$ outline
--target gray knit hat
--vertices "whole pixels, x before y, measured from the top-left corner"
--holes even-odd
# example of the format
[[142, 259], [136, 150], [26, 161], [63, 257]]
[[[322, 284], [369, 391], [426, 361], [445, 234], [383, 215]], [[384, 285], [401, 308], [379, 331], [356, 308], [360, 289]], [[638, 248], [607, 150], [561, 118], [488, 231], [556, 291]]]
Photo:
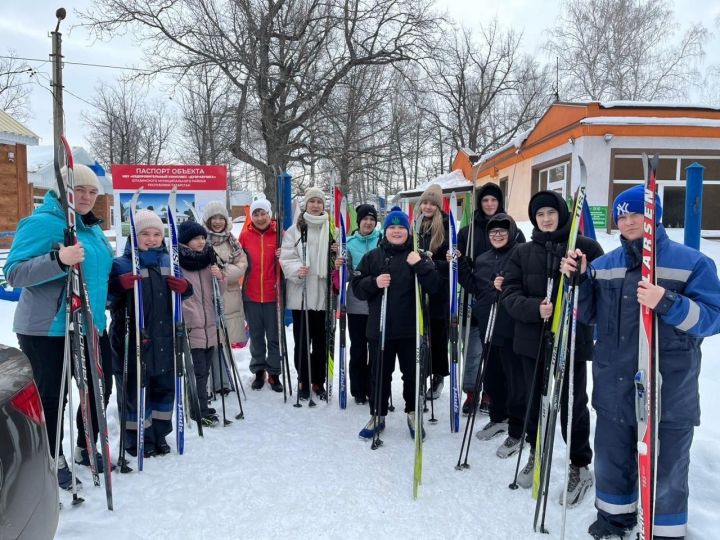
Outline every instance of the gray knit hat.
[[307, 189], [304, 195], [303, 202], [303, 207], [307, 209], [307, 202], [312, 198], [317, 198], [321, 199], [324, 203], [325, 199], [325, 195], [323, 191], [319, 188], [315, 187], [312, 187]]
[[164, 226], [159, 216], [150, 210], [142, 209], [136, 212], [134, 217], [136, 233], [139, 235], [144, 229], [153, 228], [164, 234]]
[[443, 198], [442, 189], [439, 184], [431, 184], [422, 194], [418, 202], [418, 205], [426, 201], [431, 202], [438, 208], [442, 209], [443, 205]]
[[226, 223], [226, 230], [231, 229], [232, 225], [228, 212], [225, 205], [222, 201], [211, 201], [206, 204], [203, 210], [203, 224], [210, 230], [209, 222], [212, 217], [216, 216], [220, 216], [224, 218]]

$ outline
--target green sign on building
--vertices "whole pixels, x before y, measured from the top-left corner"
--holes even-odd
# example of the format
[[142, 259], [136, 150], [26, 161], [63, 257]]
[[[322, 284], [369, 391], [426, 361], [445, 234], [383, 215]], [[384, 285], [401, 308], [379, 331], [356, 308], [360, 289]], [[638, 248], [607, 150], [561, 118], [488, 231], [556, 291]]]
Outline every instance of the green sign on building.
[[589, 206], [589, 208], [594, 227], [597, 229], [606, 229], [608, 224], [608, 206]]

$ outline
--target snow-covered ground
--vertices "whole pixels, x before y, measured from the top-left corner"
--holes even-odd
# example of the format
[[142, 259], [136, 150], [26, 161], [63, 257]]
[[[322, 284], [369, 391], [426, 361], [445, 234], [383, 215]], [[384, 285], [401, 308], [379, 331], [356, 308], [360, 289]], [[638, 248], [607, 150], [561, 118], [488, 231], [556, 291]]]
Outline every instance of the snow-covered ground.
[[[146, 460], [144, 473], [113, 474], [115, 512], [106, 511], [104, 488], [93, 488], [88, 469], [78, 467], [86, 503], [72, 508], [69, 494], [61, 492], [62, 508], [57, 538], [74, 539], [315, 538], [447, 538], [528, 539], [537, 537], [532, 531], [533, 502], [527, 490], [509, 491], [516, 459], [500, 460], [494, 456], [501, 437], [485, 443], [473, 438], [470, 455], [471, 469], [460, 472], [454, 470], [463, 434], [450, 434], [448, 392], [444, 391], [436, 409], [437, 425], [426, 424], [427, 438], [424, 447], [423, 483], [417, 501], [412, 498], [413, 445], [404, 420], [399, 374], [394, 378], [393, 393], [397, 411], [389, 415], [382, 448], [374, 451], [356, 436], [369, 417], [367, 408], [349, 401], [347, 410], [339, 410], [336, 398], [329, 405], [321, 401], [315, 409], [293, 407], [267, 387], [258, 392], [250, 391], [249, 352], [244, 350], [234, 353], [249, 398], [243, 403], [246, 418], [224, 428], [206, 429], [204, 440], [191, 430], [187, 434], [185, 456], [175, 454]], [[697, 429], [691, 455], [689, 539], [716, 538], [720, 502], [720, 468], [715, 445], [720, 438], [720, 368], [719, 361], [720, 336], [705, 340], [701, 392], [703, 425]], [[552, 537], [559, 537], [561, 509], [557, 502], [563, 480], [565, 445], [557, 434], [547, 524]], [[595, 515], [591, 493], [580, 507], [568, 511], [566, 538], [588, 539], [586, 531]], [[11, 331], [14, 303], [0, 301], [0, 342], [16, 346], [16, 337]], [[118, 413], [113, 396], [108, 414], [113, 453], [118, 451]], [[720, 242], [703, 240], [702, 251], [720, 262]], [[599, 240], [607, 250], [616, 246], [618, 238], [601, 233]], [[230, 418], [239, 410], [234, 393], [227, 401]], [[682, 241], [682, 231], [669, 231], [672, 238]], [[66, 436], [65, 453], [70, 454], [70, 438]], [[480, 426], [487, 419], [478, 415]]]

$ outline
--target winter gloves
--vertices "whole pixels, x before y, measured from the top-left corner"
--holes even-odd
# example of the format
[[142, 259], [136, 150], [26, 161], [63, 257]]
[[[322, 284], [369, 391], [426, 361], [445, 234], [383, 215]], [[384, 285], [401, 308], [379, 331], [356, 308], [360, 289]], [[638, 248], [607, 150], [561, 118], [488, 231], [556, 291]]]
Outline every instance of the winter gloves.
[[167, 282], [168, 286], [172, 291], [177, 293], [182, 294], [186, 292], [189, 286], [189, 282], [184, 278], [179, 277], [167, 276]]

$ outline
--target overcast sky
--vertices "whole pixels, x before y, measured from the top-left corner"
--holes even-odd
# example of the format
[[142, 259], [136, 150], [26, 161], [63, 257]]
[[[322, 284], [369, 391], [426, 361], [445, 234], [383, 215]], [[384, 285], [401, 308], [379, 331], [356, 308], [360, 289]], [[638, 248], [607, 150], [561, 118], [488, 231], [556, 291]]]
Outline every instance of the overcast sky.
[[[52, 104], [49, 89], [51, 66], [48, 60], [51, 45], [48, 32], [55, 27], [55, 9], [61, 5], [67, 9], [68, 15], [63, 24], [63, 50], [66, 61], [70, 61], [110, 65], [143, 67], [142, 53], [129, 37], [120, 37], [110, 42], [92, 42], [84, 29], [72, 26], [81, 23], [75, 10], [82, 10], [93, 4], [91, 0], [0, 0], [0, 54], [5, 55], [9, 49], [14, 49], [17, 56], [42, 60], [28, 62], [40, 73], [27, 79], [33, 90], [31, 98], [32, 117], [27, 123], [28, 127], [41, 137], [41, 144], [52, 144]], [[467, 25], [477, 24], [497, 17], [502, 26], [510, 27], [523, 32], [523, 49], [536, 52], [545, 39], [545, 31], [553, 26], [560, 9], [560, 0], [503, 0], [435, 0], [438, 8], [446, 11], [455, 20]], [[86, 145], [85, 136], [87, 131], [80, 118], [81, 112], [92, 114], [92, 107], [83, 100], [90, 101], [99, 82], [114, 80], [122, 71], [103, 68], [66, 65], [63, 74], [65, 86], [66, 131], [71, 144], [78, 146]], [[675, 0], [674, 5], [677, 20], [684, 29], [688, 24], [703, 21], [713, 33], [706, 47], [706, 63], [717, 63], [720, 59], [720, 0]], [[160, 99], [170, 99], [169, 90], [159, 87], [154, 91]]]

